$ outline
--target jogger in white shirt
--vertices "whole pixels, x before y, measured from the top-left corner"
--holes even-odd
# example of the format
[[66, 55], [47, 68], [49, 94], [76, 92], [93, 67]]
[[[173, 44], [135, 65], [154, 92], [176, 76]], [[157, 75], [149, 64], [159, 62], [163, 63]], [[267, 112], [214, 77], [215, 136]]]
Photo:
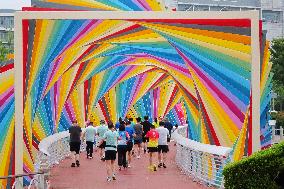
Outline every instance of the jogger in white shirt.
[[164, 122], [160, 122], [159, 124], [159, 128], [155, 129], [157, 130], [159, 134], [158, 145], [158, 159], [159, 163], [158, 166], [159, 168], [163, 167], [166, 168], [166, 166], [165, 164], [167, 156], [166, 155], [169, 150], [168, 145], [167, 139], [169, 136], [169, 130], [163, 126], [165, 126], [165, 124]]

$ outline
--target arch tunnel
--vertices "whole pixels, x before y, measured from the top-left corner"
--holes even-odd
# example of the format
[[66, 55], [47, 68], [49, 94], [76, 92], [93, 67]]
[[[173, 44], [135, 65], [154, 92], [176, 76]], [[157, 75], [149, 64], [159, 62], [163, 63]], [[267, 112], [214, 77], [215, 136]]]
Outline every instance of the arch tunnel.
[[[188, 137], [193, 140], [208, 144], [234, 147], [236, 160], [250, 154], [251, 108], [251, 22], [247, 19], [131, 19], [124, 20], [116, 19], [107, 20], [99, 19], [64, 20], [46, 19], [23, 20], [23, 68], [24, 136], [25, 147], [24, 152], [24, 169], [27, 173], [32, 171], [38, 143], [44, 138], [54, 133], [67, 130], [73, 119], [77, 119], [80, 125], [84, 127], [85, 121], [90, 120], [97, 124], [102, 119], [115, 122], [120, 117], [133, 117], [149, 115], [151, 119], [161, 116], [169, 118], [172, 123], [181, 125], [188, 122]], [[270, 143], [270, 130], [266, 127], [269, 102], [270, 81], [271, 81], [268, 47], [265, 36], [261, 34], [261, 84], [261, 118], [260, 123], [262, 148], [268, 147]], [[5, 114], [1, 115], [1, 126], [6, 137], [3, 144], [13, 145], [14, 112], [13, 83], [13, 69], [6, 69], [1, 74], [1, 81], [5, 82], [2, 92], [3, 100], [1, 107]], [[13, 152], [3, 145], [2, 150], [6, 160], [5, 172], [12, 172]]]

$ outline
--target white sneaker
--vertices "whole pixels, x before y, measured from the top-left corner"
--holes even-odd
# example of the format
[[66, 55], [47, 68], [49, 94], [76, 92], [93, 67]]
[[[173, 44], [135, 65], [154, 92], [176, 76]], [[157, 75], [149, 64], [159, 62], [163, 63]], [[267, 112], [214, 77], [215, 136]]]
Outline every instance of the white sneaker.
[[137, 159], [140, 159], [140, 156], [137, 156]]
[[131, 165], [129, 163], [128, 168], [131, 168]]
[[109, 177], [107, 177], [107, 181], [109, 182], [113, 180]]

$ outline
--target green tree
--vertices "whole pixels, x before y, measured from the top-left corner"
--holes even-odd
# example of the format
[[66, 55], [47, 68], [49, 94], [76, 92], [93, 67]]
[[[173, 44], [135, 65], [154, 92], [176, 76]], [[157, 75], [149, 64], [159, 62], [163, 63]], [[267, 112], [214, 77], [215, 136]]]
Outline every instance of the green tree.
[[273, 91], [277, 94], [276, 103], [276, 108], [281, 111], [283, 110], [284, 98], [284, 38], [280, 38], [278, 39], [274, 39], [271, 44], [270, 50], [271, 54], [272, 70], [273, 74]]
[[6, 60], [7, 58], [7, 54], [9, 53], [9, 49], [6, 47], [5, 46], [0, 40], [0, 62], [2, 62]]

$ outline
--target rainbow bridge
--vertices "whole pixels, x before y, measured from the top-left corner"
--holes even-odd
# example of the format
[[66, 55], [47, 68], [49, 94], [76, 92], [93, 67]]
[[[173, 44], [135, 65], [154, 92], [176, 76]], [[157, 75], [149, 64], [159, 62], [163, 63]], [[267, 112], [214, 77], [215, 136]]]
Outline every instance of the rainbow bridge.
[[[174, 124], [182, 125], [174, 137], [177, 143], [173, 156], [179, 168], [196, 179], [210, 185], [222, 187], [222, 168], [228, 161], [236, 161], [257, 151], [269, 147], [271, 143], [271, 129], [268, 124], [268, 114], [270, 98], [271, 80], [268, 43], [262, 30], [262, 25], [257, 11], [235, 12], [187, 12], [169, 11], [161, 2], [144, 0], [137, 1], [133, 0], [122, 3], [105, 0], [91, 2], [82, 0], [74, 2], [62, 1], [35, 0], [34, 7], [25, 8], [15, 14], [15, 61], [0, 63], [0, 151], [1, 155], [0, 176], [38, 172], [43, 161], [51, 168], [69, 155], [64, 146], [68, 137], [64, 132], [70, 127], [72, 119], [77, 119], [82, 128], [88, 119], [98, 125], [101, 119], [114, 122], [120, 117], [134, 117], [148, 115], [152, 121], [154, 117], [166, 117]], [[10, 188], [16, 183], [14, 179], [0, 180], [0, 186]], [[35, 178], [31, 175], [23, 178], [23, 184], [28, 186]]]

